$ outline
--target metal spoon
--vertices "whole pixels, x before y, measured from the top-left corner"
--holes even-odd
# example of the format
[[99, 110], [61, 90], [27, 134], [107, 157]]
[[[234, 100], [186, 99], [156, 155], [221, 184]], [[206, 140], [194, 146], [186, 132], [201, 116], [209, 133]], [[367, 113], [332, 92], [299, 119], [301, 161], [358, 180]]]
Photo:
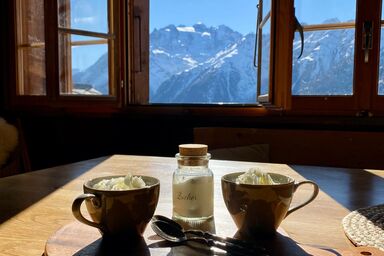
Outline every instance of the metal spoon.
[[173, 220], [167, 217], [160, 215], [155, 215], [152, 217], [152, 221], [154, 221], [159, 220], [167, 223], [172, 226], [176, 229], [178, 229], [185, 234], [189, 234], [208, 239], [212, 239], [226, 244], [231, 244], [236, 247], [236, 246], [241, 248], [239, 249], [243, 249], [246, 248], [250, 250], [254, 250], [258, 252], [263, 251], [263, 252], [267, 251], [263, 247], [238, 239], [234, 238], [217, 236], [217, 235], [207, 232], [199, 230], [183, 230], [183, 228], [180, 224]]
[[161, 220], [152, 220], [151, 226], [155, 233], [164, 239], [171, 242], [178, 243], [183, 243], [189, 241], [195, 241], [206, 245], [210, 247], [215, 247], [223, 250], [233, 255], [267, 255], [263, 253], [255, 254], [255, 251], [246, 248], [242, 248], [238, 246], [234, 246], [230, 244], [226, 244], [207, 238], [195, 236], [191, 237], [186, 236], [186, 234], [179, 228], [175, 226]]

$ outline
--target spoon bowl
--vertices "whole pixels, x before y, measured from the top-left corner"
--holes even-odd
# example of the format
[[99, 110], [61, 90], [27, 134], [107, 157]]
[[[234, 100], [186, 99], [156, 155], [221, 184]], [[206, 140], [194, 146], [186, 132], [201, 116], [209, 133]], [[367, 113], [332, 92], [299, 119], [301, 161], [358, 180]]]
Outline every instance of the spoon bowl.
[[152, 228], [157, 235], [166, 240], [171, 242], [180, 243], [184, 242], [188, 240], [188, 238], [181, 229], [178, 228], [162, 220], [152, 220], [151, 225]]
[[180, 224], [173, 220], [169, 218], [162, 215], [155, 215], [152, 217], [152, 221], [156, 221], [158, 220], [168, 223], [168, 224], [173, 226], [178, 229], [183, 230], [183, 228]]

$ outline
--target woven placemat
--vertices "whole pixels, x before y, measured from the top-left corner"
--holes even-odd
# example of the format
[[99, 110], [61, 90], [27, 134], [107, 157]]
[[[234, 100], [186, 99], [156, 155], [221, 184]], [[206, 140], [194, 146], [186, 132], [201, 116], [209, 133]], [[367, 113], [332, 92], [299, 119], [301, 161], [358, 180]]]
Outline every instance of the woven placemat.
[[353, 211], [343, 218], [342, 223], [346, 235], [351, 241], [351, 242], [357, 246], [370, 246], [378, 248], [384, 251], [384, 204], [358, 209]]

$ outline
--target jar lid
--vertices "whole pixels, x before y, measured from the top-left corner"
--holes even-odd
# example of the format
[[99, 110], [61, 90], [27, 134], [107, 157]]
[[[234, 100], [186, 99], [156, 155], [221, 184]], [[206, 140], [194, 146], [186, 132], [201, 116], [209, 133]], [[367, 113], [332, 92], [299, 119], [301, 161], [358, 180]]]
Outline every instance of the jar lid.
[[179, 146], [179, 151], [180, 155], [187, 156], [204, 156], [207, 154], [208, 146], [204, 144], [182, 144], [180, 145]]

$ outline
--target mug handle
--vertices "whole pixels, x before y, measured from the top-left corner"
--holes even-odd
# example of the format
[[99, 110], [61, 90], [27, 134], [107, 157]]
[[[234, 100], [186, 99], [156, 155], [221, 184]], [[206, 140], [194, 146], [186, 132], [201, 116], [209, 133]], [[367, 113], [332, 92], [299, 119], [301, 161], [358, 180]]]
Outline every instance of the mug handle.
[[301, 181], [297, 183], [294, 184], [294, 192], [296, 191], [298, 187], [304, 184], [312, 184], [313, 186], [313, 192], [311, 196], [305, 201], [298, 205], [289, 209], [285, 217], [292, 213], [293, 212], [303, 207], [311, 202], [315, 199], [319, 192], [319, 188], [317, 184], [315, 182], [307, 180], [303, 181]]
[[75, 218], [79, 221], [87, 225], [98, 228], [102, 230], [102, 228], [100, 224], [89, 220], [84, 217], [81, 212], [81, 205], [85, 199], [89, 199], [92, 200], [92, 201], [97, 208], [97, 206], [101, 207], [99, 199], [93, 194], [86, 193], [88, 194], [82, 194], [80, 195], [73, 201], [72, 206], [72, 212]]

